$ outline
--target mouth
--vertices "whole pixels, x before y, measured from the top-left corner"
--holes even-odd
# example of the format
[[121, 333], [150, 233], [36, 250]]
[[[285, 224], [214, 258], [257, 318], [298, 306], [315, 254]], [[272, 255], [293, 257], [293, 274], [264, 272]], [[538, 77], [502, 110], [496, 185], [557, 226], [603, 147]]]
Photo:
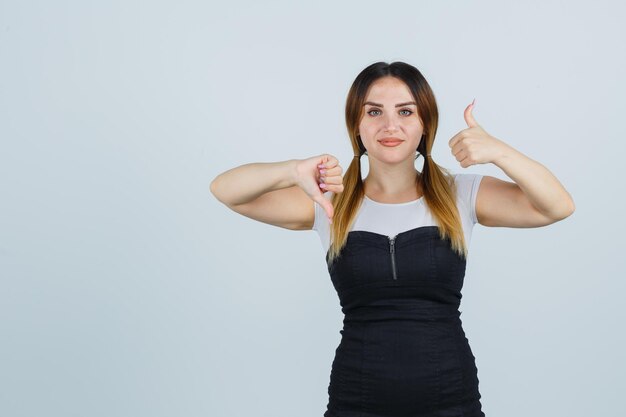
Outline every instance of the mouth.
[[387, 137], [389, 138], [384, 138], [378, 141], [385, 144], [394, 144], [399, 143], [404, 141], [400, 139], [393, 137]]

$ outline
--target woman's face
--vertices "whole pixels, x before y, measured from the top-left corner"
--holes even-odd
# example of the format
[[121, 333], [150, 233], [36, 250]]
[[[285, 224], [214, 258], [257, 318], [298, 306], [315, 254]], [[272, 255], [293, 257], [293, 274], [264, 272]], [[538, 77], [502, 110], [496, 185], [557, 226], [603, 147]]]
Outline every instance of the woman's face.
[[[375, 158], [383, 162], [392, 163], [400, 162], [409, 158], [414, 160], [416, 149], [420, 143], [423, 132], [423, 126], [417, 113], [417, 107], [409, 90], [402, 80], [392, 77], [383, 77], [372, 84], [366, 96], [363, 115], [359, 125], [359, 133], [363, 144], [370, 158]], [[394, 138], [402, 141], [396, 146], [386, 146], [380, 141], [385, 138]]]

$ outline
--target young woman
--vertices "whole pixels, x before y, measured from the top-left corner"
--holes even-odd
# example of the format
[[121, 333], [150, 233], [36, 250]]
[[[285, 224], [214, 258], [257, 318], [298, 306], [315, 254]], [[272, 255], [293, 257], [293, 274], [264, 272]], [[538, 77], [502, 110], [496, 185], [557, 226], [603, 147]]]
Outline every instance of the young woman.
[[[346, 100], [346, 123], [354, 156], [345, 175], [336, 157], [325, 154], [302, 160], [247, 164], [222, 173], [211, 184], [211, 192], [232, 210], [259, 221], [293, 230], [317, 230], [325, 250], [329, 273], [345, 315], [341, 339], [331, 368], [326, 417], [385, 416], [484, 417], [481, 407], [478, 374], [473, 353], [463, 330], [459, 308], [471, 232], [475, 223], [492, 227], [540, 227], [562, 220], [575, 212], [572, 197], [547, 168], [487, 133], [472, 116], [473, 102], [464, 111], [467, 127], [447, 141], [451, 152], [462, 167], [493, 162], [515, 182], [477, 174], [452, 174], [435, 163], [431, 154], [438, 125], [438, 111], [435, 97], [427, 81], [415, 67], [402, 62], [379, 62], [366, 67], [356, 78]], [[367, 178], [361, 178], [360, 156], [367, 155], [370, 169]], [[414, 160], [421, 155], [424, 159], [422, 173], [416, 170]]]

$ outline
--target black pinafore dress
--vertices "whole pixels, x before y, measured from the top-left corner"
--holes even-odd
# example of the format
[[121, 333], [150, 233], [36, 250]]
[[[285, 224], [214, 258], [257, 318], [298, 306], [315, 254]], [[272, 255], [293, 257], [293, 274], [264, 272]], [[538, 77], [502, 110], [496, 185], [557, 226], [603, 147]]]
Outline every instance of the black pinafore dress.
[[452, 250], [449, 238], [441, 240], [437, 226], [422, 226], [401, 233], [392, 237], [368, 231], [350, 231], [344, 248], [332, 264], [328, 263], [328, 251], [326, 257], [330, 277], [339, 297], [344, 316], [341, 342], [337, 348], [331, 370], [328, 389], [329, 399], [324, 417], [484, 417], [480, 402], [479, 383], [475, 359], [463, 329], [459, 311], [466, 261]]

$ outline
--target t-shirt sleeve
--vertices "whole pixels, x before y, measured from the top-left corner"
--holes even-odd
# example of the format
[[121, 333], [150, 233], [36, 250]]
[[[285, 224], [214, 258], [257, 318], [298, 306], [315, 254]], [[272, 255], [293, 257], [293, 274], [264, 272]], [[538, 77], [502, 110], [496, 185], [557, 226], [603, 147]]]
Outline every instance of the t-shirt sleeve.
[[455, 181], [457, 185], [457, 190], [458, 194], [457, 199], [461, 204], [461, 208], [465, 210], [465, 214], [471, 221], [473, 225], [478, 223], [476, 212], [476, 200], [479, 188], [483, 175], [479, 174], [455, 174]]

